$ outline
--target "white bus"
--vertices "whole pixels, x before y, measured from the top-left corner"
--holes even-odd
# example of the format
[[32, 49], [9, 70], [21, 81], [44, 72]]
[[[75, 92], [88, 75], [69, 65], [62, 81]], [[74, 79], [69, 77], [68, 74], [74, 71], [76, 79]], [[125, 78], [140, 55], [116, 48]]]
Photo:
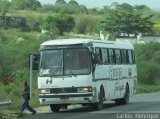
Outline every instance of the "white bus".
[[39, 100], [41, 104], [49, 104], [52, 111], [57, 112], [60, 110], [61, 106], [66, 106], [71, 104], [75, 104], [90, 105], [98, 110], [102, 109], [104, 103], [107, 103], [107, 101], [113, 101], [117, 104], [127, 104], [129, 101], [129, 96], [131, 96], [136, 92], [137, 86], [137, 71], [136, 67], [135, 60], [134, 48], [132, 44], [128, 43], [120, 43], [104, 41], [100, 40], [82, 39], [59, 39], [47, 41], [41, 44], [40, 48], [39, 59], [39, 65], [38, 88], [40, 91], [39, 96]]

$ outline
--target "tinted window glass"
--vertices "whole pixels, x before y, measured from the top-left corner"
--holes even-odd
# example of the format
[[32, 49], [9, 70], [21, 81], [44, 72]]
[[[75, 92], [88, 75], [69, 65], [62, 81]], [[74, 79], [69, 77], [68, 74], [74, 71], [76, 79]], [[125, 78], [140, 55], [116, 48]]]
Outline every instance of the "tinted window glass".
[[109, 55], [109, 62], [110, 64], [114, 64], [115, 63], [114, 54], [114, 50], [113, 49], [109, 49], [108, 51]]
[[127, 51], [125, 50], [121, 50], [122, 58], [122, 62], [123, 64], [127, 64], [128, 63], [127, 60]]
[[116, 64], [121, 64], [121, 54], [119, 49], [116, 49], [115, 52], [115, 58]]
[[131, 50], [128, 50], [128, 63], [131, 64], [133, 63], [132, 57], [132, 53]]
[[96, 49], [96, 53], [98, 56], [98, 64], [102, 64], [102, 53], [100, 48], [96, 48], [95, 51]]
[[102, 49], [102, 56], [103, 64], [108, 64], [109, 62], [108, 57], [108, 53], [107, 49]]

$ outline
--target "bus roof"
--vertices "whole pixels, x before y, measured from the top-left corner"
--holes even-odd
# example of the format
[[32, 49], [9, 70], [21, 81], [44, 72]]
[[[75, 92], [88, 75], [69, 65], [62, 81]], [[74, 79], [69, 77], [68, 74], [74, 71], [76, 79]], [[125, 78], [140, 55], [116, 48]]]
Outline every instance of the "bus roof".
[[60, 46], [71, 45], [86, 44], [88, 46], [94, 46], [95, 44], [99, 44], [103, 45], [101, 44], [105, 45], [107, 44], [114, 45], [112, 44], [119, 46], [121, 46], [121, 48], [128, 47], [132, 49], [133, 47], [133, 45], [129, 42], [117, 42], [109, 41], [101, 40], [87, 39], [80, 39], [76, 38], [78, 39], [60, 39], [50, 40], [45, 42], [41, 44], [41, 47], [46, 46]]

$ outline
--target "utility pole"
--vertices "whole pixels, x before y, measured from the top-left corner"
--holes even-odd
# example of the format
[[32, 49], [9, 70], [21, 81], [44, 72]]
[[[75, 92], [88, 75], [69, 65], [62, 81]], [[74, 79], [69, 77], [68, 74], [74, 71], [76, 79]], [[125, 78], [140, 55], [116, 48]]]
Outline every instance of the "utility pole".
[[33, 59], [33, 55], [30, 55], [29, 59], [30, 58], [29, 62], [30, 60], [30, 67], [29, 65], [30, 71], [30, 79], [29, 77], [30, 80], [30, 84], [29, 82], [30, 88], [30, 97], [32, 97], [32, 69]]

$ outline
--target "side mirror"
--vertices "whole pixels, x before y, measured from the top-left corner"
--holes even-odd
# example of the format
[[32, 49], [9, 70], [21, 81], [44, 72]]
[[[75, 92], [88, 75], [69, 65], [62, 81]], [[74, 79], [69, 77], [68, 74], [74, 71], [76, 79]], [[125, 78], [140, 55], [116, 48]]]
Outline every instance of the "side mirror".
[[39, 60], [39, 54], [30, 54], [29, 57], [29, 68], [30, 66], [32, 70], [38, 70]]

